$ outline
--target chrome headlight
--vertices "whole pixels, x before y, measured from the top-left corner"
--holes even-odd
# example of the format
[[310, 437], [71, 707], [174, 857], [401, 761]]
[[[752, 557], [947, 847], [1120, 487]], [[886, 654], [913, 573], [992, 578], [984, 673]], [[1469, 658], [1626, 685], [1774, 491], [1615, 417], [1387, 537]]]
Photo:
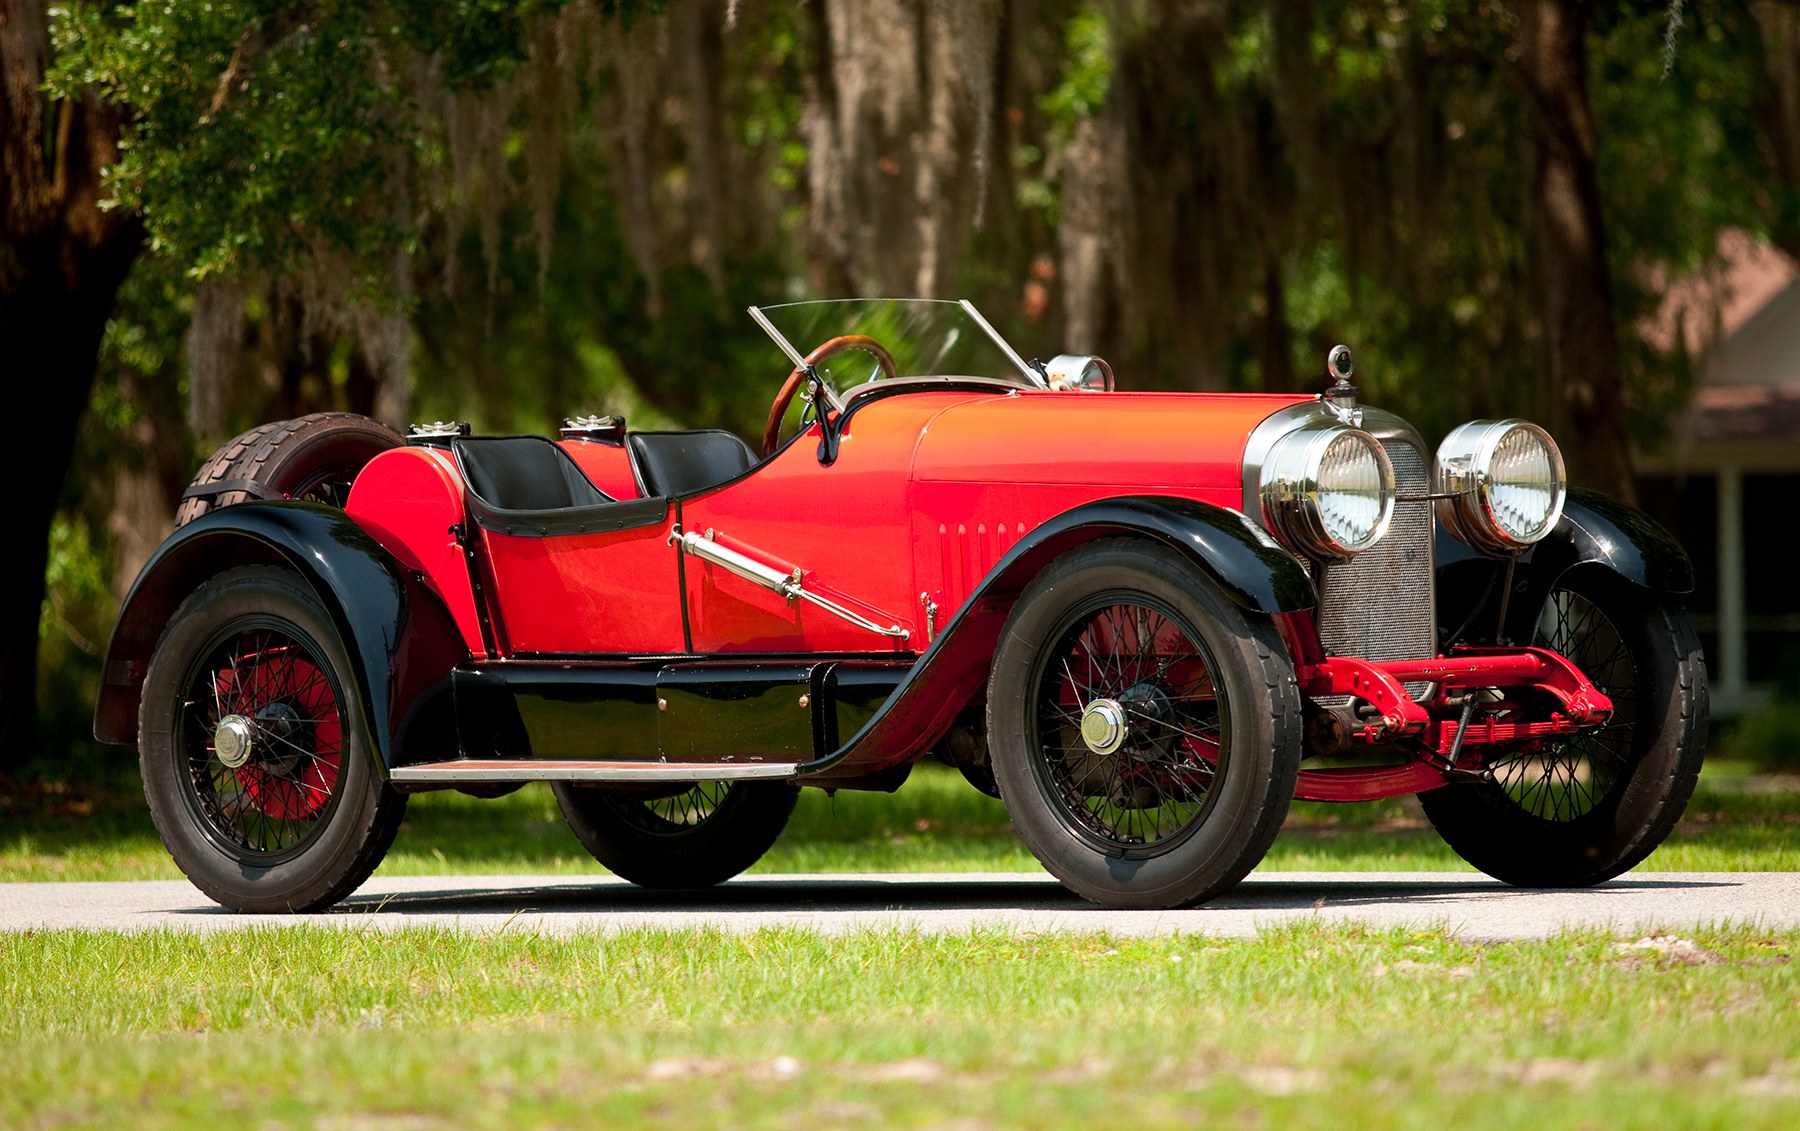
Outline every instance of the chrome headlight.
[[1445, 439], [1437, 451], [1437, 491], [1446, 496], [1437, 503], [1439, 519], [1450, 532], [1470, 546], [1488, 553], [1512, 554], [1534, 545], [1552, 530], [1561, 516], [1566, 494], [1566, 473], [1560, 452], [1548, 433], [1538, 426], [1519, 420], [1473, 421], [1455, 428]]
[[1395, 501], [1395, 478], [1385, 451], [1373, 436], [1356, 428], [1333, 425], [1291, 432], [1277, 441], [1264, 462], [1260, 492], [1265, 524], [1293, 549], [1312, 556], [1349, 557], [1374, 545], [1388, 529]]

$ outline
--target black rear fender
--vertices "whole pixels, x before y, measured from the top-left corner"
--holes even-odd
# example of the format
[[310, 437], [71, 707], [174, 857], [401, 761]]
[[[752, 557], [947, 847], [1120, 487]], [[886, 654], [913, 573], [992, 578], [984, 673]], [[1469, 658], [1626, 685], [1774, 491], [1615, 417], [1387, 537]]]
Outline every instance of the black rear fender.
[[345, 643], [369, 725], [370, 746], [384, 766], [391, 764], [391, 738], [413, 701], [466, 657], [466, 650], [441, 602], [341, 510], [316, 504], [286, 501], [245, 503], [209, 513], [179, 528], [153, 553], [124, 602], [108, 650], [95, 718], [95, 734], [102, 742], [129, 743], [136, 741], [139, 705], [146, 669], [159, 638], [183, 600], [210, 578], [240, 565], [267, 564], [287, 567], [305, 579], [330, 612]]
[[[1694, 573], [1691, 558], [1671, 534], [1642, 511], [1598, 492], [1571, 488], [1561, 520], [1551, 534], [1517, 559], [1508, 585], [1505, 561], [1482, 556], [1439, 528], [1436, 547], [1437, 616], [1440, 633], [1448, 635], [1467, 625], [1460, 639], [1466, 643], [1502, 638], [1515, 642], [1529, 642], [1551, 589], [1571, 570], [1605, 570], [1637, 586], [1659, 594], [1683, 594], [1693, 591]], [[1503, 599], [1505, 607], [1505, 628], [1496, 633]]]
[[983, 687], [1002, 628], [1021, 590], [1056, 557], [1086, 543], [1107, 537], [1141, 537], [1169, 546], [1214, 580], [1233, 603], [1263, 614], [1295, 612], [1317, 605], [1317, 593], [1301, 562], [1240, 512], [1188, 499], [1154, 496], [1133, 496], [1101, 500], [1071, 509], [1033, 529], [1004, 555], [938, 634], [880, 711], [835, 751], [802, 770], [826, 777], [864, 775], [904, 761], [930, 748]]

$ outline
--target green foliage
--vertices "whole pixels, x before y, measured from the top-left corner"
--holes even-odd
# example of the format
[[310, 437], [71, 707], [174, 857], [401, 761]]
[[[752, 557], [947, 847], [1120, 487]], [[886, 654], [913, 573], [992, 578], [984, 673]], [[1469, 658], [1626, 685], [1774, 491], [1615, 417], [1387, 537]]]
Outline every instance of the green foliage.
[[110, 760], [91, 738], [91, 707], [99, 687], [102, 658], [114, 617], [114, 603], [109, 583], [111, 563], [82, 519], [59, 513], [51, 528], [45, 597], [39, 622], [39, 665], [38, 707], [41, 731], [56, 737], [55, 754], [25, 768], [27, 775], [107, 780], [102, 768]]
[[1736, 723], [1720, 744], [1733, 756], [1772, 770], [1800, 773], [1800, 695], [1778, 693], [1762, 706]]
[[1665, 6], [1652, 4], [1608, 12], [1592, 38], [1590, 88], [1599, 136], [1600, 177], [1605, 197], [1616, 314], [1625, 355], [1631, 431], [1639, 445], [1652, 451], [1668, 444], [1671, 423], [1687, 402], [1699, 372], [1684, 347], [1669, 351], [1647, 338], [1641, 327], [1654, 320], [1669, 282], [1708, 265], [1723, 229], [1736, 228], [1768, 236], [1770, 199], [1785, 196], [1771, 181], [1760, 156], [1761, 130], [1753, 111], [1761, 92], [1760, 69], [1745, 57], [1744, 46], [1755, 42], [1755, 26], [1748, 12], [1732, 5], [1691, 5], [1684, 11], [1682, 34], [1673, 69], [1664, 74], [1663, 39], [1669, 17]]
[[[431, 111], [420, 103], [433, 89], [482, 89], [514, 76], [527, 54], [526, 32], [533, 17], [559, 9], [565, 0], [216, 0], [203, 4], [166, 0], [153, 3], [77, 3], [54, 11], [55, 60], [48, 83], [60, 95], [84, 85], [131, 109], [132, 119], [109, 177], [119, 206], [143, 213], [152, 250], [169, 257], [200, 278], [260, 271], [286, 274], [322, 251], [351, 257], [370, 295], [386, 293], [392, 253], [415, 247], [422, 213], [421, 169], [433, 161]], [[660, 4], [608, 0], [602, 13], [652, 11]]]
[[[416, 418], [471, 419], [482, 431], [553, 430], [565, 415], [623, 412], [634, 427], [673, 426], [747, 428], [760, 421], [786, 362], [742, 310], [767, 300], [783, 286], [778, 265], [764, 254], [734, 253], [722, 297], [699, 270], [683, 264], [659, 271], [660, 317], [648, 313], [647, 283], [632, 261], [615, 204], [609, 196], [568, 193], [556, 205], [557, 252], [540, 278], [538, 258], [526, 237], [534, 219], [522, 204], [503, 210], [499, 222], [501, 251], [490, 287], [474, 232], [464, 235], [458, 258], [466, 274], [451, 280], [448, 293], [423, 303], [415, 316], [421, 369], [432, 375], [415, 390]], [[605, 153], [591, 136], [578, 135], [568, 151], [571, 182], [583, 183], [606, 176]], [[428, 245], [425, 262], [434, 266], [448, 249]]]
[[1064, 29], [1065, 56], [1060, 83], [1041, 98], [1040, 103], [1050, 130], [1050, 142], [1066, 144], [1079, 121], [1095, 116], [1104, 104], [1111, 81], [1115, 58], [1107, 8], [1091, 4], [1082, 7], [1070, 17]]

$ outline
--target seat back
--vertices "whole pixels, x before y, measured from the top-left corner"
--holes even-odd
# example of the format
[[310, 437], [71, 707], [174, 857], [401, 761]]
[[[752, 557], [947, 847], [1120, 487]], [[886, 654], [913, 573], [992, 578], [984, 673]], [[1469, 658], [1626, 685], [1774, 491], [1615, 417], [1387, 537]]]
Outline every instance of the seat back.
[[451, 443], [466, 483], [474, 494], [497, 511], [539, 511], [600, 504], [613, 501], [590, 482], [566, 451], [542, 436], [460, 438]]
[[746, 443], [735, 434], [722, 430], [696, 430], [679, 432], [632, 432], [627, 435], [627, 446], [646, 496], [656, 497], [687, 494], [726, 482], [755, 466], [759, 459]]

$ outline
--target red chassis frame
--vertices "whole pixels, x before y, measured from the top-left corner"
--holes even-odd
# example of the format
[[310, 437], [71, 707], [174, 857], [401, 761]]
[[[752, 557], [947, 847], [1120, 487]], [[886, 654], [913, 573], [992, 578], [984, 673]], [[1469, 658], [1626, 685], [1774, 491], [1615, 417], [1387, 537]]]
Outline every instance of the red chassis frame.
[[[1425, 757], [1402, 765], [1300, 771], [1295, 799], [1322, 801], [1366, 801], [1408, 795], [1446, 785], [1458, 775], [1480, 772], [1479, 747], [1572, 735], [1605, 722], [1614, 705], [1573, 663], [1555, 652], [1539, 648], [1452, 648], [1448, 655], [1431, 659], [1378, 662], [1323, 654], [1310, 611], [1277, 616], [1277, 622], [1293, 656], [1301, 693], [1309, 697], [1348, 696], [1374, 707], [1379, 714], [1349, 736], [1355, 745], [1368, 747], [1404, 739], [1419, 744]], [[1539, 721], [1467, 723], [1466, 711], [1457, 720], [1453, 689], [1528, 688], [1547, 696], [1561, 706]], [[1429, 681], [1433, 686], [1430, 701], [1422, 705], [1406, 693], [1404, 683]]]

